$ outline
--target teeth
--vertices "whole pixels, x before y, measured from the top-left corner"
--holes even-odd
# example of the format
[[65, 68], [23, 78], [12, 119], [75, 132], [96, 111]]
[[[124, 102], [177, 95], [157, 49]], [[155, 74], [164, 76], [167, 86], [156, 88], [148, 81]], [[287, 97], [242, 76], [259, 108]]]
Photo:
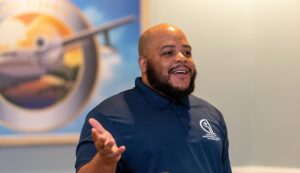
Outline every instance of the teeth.
[[173, 72], [176, 74], [185, 74], [189, 73], [185, 70], [177, 70]]

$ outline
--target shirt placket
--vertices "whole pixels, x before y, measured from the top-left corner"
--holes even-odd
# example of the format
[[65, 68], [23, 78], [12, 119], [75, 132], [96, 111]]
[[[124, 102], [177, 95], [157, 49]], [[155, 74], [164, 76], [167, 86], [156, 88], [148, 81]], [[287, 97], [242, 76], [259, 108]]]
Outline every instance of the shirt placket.
[[171, 104], [172, 109], [181, 125], [185, 131], [186, 133], [187, 134], [188, 134], [190, 127], [189, 122], [190, 124], [190, 118], [187, 110], [183, 105], [173, 104], [175, 103]]

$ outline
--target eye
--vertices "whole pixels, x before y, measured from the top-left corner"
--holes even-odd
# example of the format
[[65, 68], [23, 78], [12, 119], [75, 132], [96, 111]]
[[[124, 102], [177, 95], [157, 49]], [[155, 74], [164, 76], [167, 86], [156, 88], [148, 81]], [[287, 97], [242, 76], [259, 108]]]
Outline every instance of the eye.
[[174, 55], [174, 51], [169, 50], [171, 51], [166, 51], [162, 52], [162, 55], [165, 56], [170, 56]]
[[192, 52], [190, 51], [185, 51], [184, 54], [186, 57], [190, 57], [192, 54]]

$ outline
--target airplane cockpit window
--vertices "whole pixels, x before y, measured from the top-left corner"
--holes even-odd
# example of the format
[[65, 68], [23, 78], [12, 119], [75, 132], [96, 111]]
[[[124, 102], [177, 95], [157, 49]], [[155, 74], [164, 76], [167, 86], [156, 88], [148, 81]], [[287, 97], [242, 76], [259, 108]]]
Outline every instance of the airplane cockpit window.
[[37, 48], [41, 49], [45, 48], [46, 42], [44, 38], [40, 37], [38, 39], [37, 37], [36, 44]]

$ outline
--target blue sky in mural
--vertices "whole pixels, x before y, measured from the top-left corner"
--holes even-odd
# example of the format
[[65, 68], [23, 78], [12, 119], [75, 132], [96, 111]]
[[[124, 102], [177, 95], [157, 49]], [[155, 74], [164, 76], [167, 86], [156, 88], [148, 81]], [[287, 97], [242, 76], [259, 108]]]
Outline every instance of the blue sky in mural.
[[[106, 98], [117, 93], [130, 88], [134, 87], [134, 80], [139, 74], [137, 59], [138, 59], [137, 47], [137, 43], [140, 32], [140, 26], [139, 19], [140, 15], [139, 0], [102, 0], [92, 1], [78, 0], [71, 1], [82, 10], [83, 13], [88, 19], [90, 23], [94, 26], [129, 15], [132, 15], [136, 17], [136, 22], [116, 28], [110, 31], [110, 36], [112, 45], [117, 51], [119, 55], [119, 59], [113, 58], [114, 60], [101, 59], [102, 67], [104, 67], [103, 74], [100, 75], [100, 80], [98, 85], [98, 89], [96, 89], [96, 96], [93, 96], [92, 100], [88, 106], [87, 104], [85, 111], [79, 116], [75, 122], [57, 131], [69, 131], [78, 130], [78, 127], [81, 127], [83, 123], [85, 115], [95, 106], [101, 101]], [[101, 46], [102, 39], [101, 34], [98, 38]], [[106, 79], [108, 75], [110, 78]]]
[[[99, 71], [99, 79], [96, 85], [97, 87], [87, 103], [81, 113], [75, 117], [71, 123], [67, 124], [63, 127], [59, 128], [47, 133], [67, 133], [80, 132], [84, 120], [87, 113], [104, 99], [119, 92], [134, 87], [134, 79], [139, 76], [139, 72], [137, 60], [138, 56], [137, 47], [137, 43], [140, 32], [140, 26], [139, 19], [140, 15], [139, 0], [99, 0], [95, 1], [79, 0], [68, 0], [78, 7], [91, 26], [97, 26], [116, 19], [129, 15], [135, 16], [136, 20], [135, 22], [118, 27], [109, 31], [112, 47], [116, 52], [109, 57], [100, 57], [101, 69]], [[20, 132], [16, 132], [7, 128], [0, 126], [0, 135], [20, 134]], [[97, 38], [99, 49], [104, 48], [103, 44], [103, 37], [100, 33]]]

